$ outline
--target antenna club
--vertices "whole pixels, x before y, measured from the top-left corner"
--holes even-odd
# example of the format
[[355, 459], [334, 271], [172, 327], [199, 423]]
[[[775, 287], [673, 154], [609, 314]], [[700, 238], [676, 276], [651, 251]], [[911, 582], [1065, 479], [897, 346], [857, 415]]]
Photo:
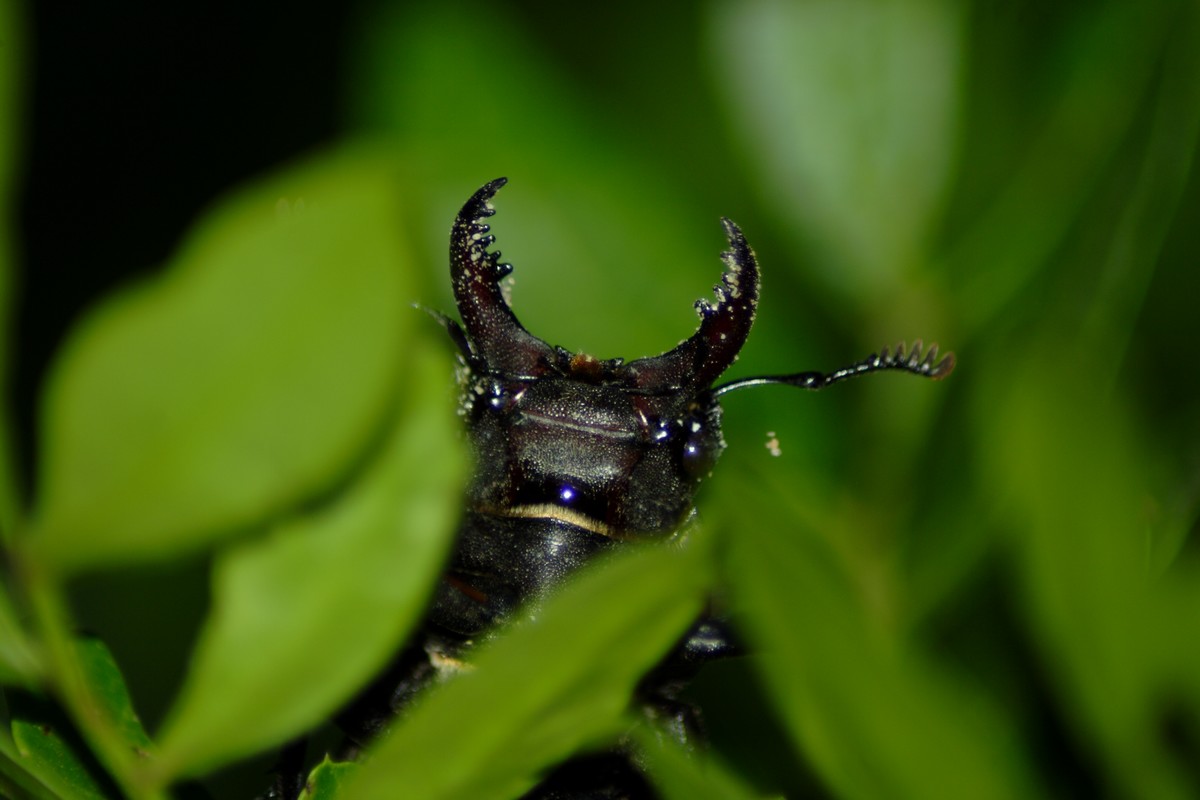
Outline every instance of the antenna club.
[[956, 364], [956, 358], [954, 352], [948, 352], [943, 357], [931, 370], [929, 377], [934, 380], [941, 380], [951, 374], [955, 368]]

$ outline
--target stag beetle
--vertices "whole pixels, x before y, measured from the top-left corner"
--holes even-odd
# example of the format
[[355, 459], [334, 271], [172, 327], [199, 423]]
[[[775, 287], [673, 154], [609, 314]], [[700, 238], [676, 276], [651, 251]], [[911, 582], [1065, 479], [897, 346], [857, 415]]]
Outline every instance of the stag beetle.
[[[952, 353], [938, 360], [936, 344], [925, 353], [919, 341], [906, 351], [904, 344], [830, 373], [809, 372], [751, 377], [713, 385], [735, 359], [751, 330], [759, 295], [759, 268], [741, 230], [729, 219], [720, 220], [729, 244], [721, 283], [715, 287], [716, 303], [696, 301], [701, 321], [697, 332], [669, 352], [632, 361], [604, 360], [552, 346], [528, 332], [517, 319], [502, 293], [501, 282], [513, 269], [491, 247], [495, 240], [484, 220], [495, 214], [490, 200], [507, 181], [501, 177], [480, 188], [461, 209], [451, 230], [450, 273], [461, 324], [438, 312], [430, 312], [447, 331], [460, 356], [461, 411], [476, 460], [456, 547], [432, 602], [421, 641], [403, 651], [391, 668], [338, 717], [352, 742], [361, 743], [386, 724], [437, 673], [453, 666], [468, 643], [598, 554], [631, 541], [672, 534], [694, 515], [693, 498], [699, 482], [709, 474], [724, 447], [719, 397], [742, 388], [776, 383], [813, 390], [864, 374], [892, 369], [940, 380], [955, 367]], [[703, 662], [738, 652], [738, 641], [721, 618], [707, 617], [698, 621], [672, 654], [642, 683], [641, 698], [682, 739], [696, 728], [694, 709], [675, 700], [675, 693]], [[569, 762], [528, 797], [548, 798], [649, 796], [649, 788], [630, 762], [619, 756]]]
[[[552, 585], [599, 552], [628, 541], [675, 532], [694, 513], [693, 496], [700, 481], [709, 474], [725, 445], [721, 435], [719, 398], [732, 390], [777, 383], [815, 390], [856, 375], [883, 370], [901, 370], [940, 380], [955, 366], [952, 353], [938, 362], [936, 345], [923, 354], [919, 341], [907, 355], [903, 345], [829, 374], [813, 372], [745, 378], [716, 386], [714, 382], [733, 362], [751, 330], [759, 294], [759, 271], [754, 254], [736, 224], [722, 218], [730, 250], [722, 255], [726, 268], [714, 305], [702, 299], [695, 304], [702, 320], [696, 334], [664, 354], [632, 361], [603, 360], [551, 346], [526, 331], [505, 300], [499, 282], [513, 270], [490, 246], [496, 241], [484, 220], [495, 213], [489, 201], [507, 181], [501, 177], [480, 188], [461, 210], [452, 228], [450, 256], [453, 287], [462, 325], [441, 314], [435, 314], [456, 345], [463, 360], [461, 409], [477, 460], [456, 553], [434, 607], [434, 622], [468, 637], [507, 615], [518, 603]], [[711, 632], [705, 630], [703, 649], [712, 650]]]

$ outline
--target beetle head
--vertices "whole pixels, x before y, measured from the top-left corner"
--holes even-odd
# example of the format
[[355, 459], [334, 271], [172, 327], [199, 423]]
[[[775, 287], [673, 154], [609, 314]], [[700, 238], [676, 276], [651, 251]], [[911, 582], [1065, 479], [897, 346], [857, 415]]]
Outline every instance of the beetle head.
[[472, 512], [499, 517], [528, 517], [581, 528], [613, 538], [674, 531], [690, 514], [695, 486], [708, 473], [723, 447], [718, 396], [745, 386], [779, 383], [814, 389], [866, 372], [893, 368], [940, 379], [954, 367], [952, 355], [935, 364], [936, 346], [925, 356], [918, 344], [908, 357], [902, 347], [830, 374], [806, 373], [749, 378], [714, 387], [714, 382], [734, 362], [752, 327], [759, 295], [759, 269], [754, 255], [738, 227], [728, 219], [721, 220], [730, 247], [722, 256], [726, 269], [715, 290], [717, 302], [697, 301], [700, 325], [692, 336], [661, 355], [631, 361], [603, 360], [550, 345], [525, 330], [505, 299], [499, 282], [513, 270], [490, 246], [496, 241], [485, 221], [495, 213], [489, 201], [507, 181], [502, 177], [481, 187], [460, 210], [451, 232], [450, 256], [452, 283], [462, 325], [438, 314], [459, 349], [466, 365], [462, 405], [478, 464], [469, 497]]
[[511, 311], [499, 283], [513, 269], [489, 249], [495, 240], [484, 220], [494, 213], [489, 200], [506, 181], [500, 178], [482, 187], [462, 208], [451, 232], [451, 276], [462, 327], [442, 317], [467, 364], [463, 404], [478, 463], [471, 500], [475, 508], [506, 515], [555, 516], [615, 537], [674, 530], [690, 511], [695, 483], [709, 471], [722, 447], [718, 408], [709, 387], [735, 359], [751, 328], [758, 297], [758, 269], [752, 252], [735, 224], [722, 220], [730, 246], [716, 304], [696, 303], [702, 320], [695, 334], [668, 352], [634, 361], [604, 360], [552, 346], [527, 331]]

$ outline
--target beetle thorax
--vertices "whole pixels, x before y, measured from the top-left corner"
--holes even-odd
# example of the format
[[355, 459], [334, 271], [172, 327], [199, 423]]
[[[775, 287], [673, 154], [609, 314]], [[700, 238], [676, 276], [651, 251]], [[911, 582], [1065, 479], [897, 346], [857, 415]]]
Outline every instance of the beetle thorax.
[[686, 441], [699, 427], [705, 445], [715, 453], [721, 448], [716, 414], [699, 412], [686, 398], [644, 396], [612, 383], [592, 383], [560, 375], [528, 380], [478, 379], [466, 392], [474, 397], [469, 428], [478, 465], [470, 499], [474, 509], [497, 515], [555, 518], [616, 538], [673, 531], [688, 515], [698, 477], [681, 468]]

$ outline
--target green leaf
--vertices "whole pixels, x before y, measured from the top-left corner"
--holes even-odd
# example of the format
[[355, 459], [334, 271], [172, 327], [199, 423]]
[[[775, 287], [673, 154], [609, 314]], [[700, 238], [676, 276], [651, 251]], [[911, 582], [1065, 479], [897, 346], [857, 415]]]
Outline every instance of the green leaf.
[[[66, 794], [54, 791], [29, 770], [36, 767], [37, 762], [22, 755], [11, 737], [12, 726], [7, 718], [7, 714], [0, 714], [7, 726], [0, 729], [0, 797], [25, 798], [29, 800], [63, 800]], [[2, 692], [0, 694], [0, 711], [4, 708]]]
[[711, 22], [714, 55], [736, 126], [746, 142], [745, 153], [758, 166], [754, 173], [785, 231], [795, 230], [797, 208], [809, 235], [829, 248], [836, 258], [826, 266], [826, 280], [858, 294], [887, 290], [919, 259], [940, 213], [954, 160], [963, 41], [962, 4], [946, 0], [883, 2], [877, 0], [813, 0], [801, 3], [717, 3]]
[[240, 193], [201, 223], [165, 274], [108, 300], [79, 326], [55, 364], [42, 407], [42, 466], [37, 509], [41, 556], [68, 570], [171, 556], [260, 521], [326, 490], [360, 456], [371, 436], [378, 433], [392, 398], [403, 330], [414, 315], [404, 307], [401, 280], [405, 258], [395, 239], [400, 219], [392, 170], [380, 158], [357, 154], [320, 160]]
[[1191, 722], [1200, 718], [1200, 636], [1196, 636], [1200, 621], [1200, 563], [1186, 562], [1167, 575], [1156, 592], [1147, 625], [1156, 645], [1154, 656], [1162, 677], [1160, 685], [1169, 687], [1156, 698], [1160, 731], [1168, 732], [1162, 739], [1177, 762], [1186, 768], [1194, 764], [1194, 749], [1189, 749], [1190, 742], [1181, 747], [1174, 746], [1182, 743], [1178, 733], [1190, 731]]
[[0, 684], [17, 684], [30, 687], [35, 683], [40, 671], [37, 659], [20, 624], [6, 586], [0, 582]]
[[1192, 765], [1182, 764], [1164, 736], [1162, 714], [1172, 694], [1158, 657], [1167, 641], [1177, 658], [1190, 655], [1182, 642], [1194, 640], [1196, 621], [1194, 600], [1174, 612], [1184, 611], [1174, 628], [1161, 611], [1163, 586], [1155, 581], [1156, 544], [1150, 522], [1151, 478], [1156, 461], [1117, 399], [1104, 395], [1103, 376], [1086, 368], [1087, 358], [1072, 354], [1066, 345], [1047, 346], [980, 388], [980, 411], [990, 418], [979, 444], [997, 505], [1011, 525], [1025, 588], [1023, 610], [1061, 705], [1080, 738], [1099, 751], [1108, 779], [1129, 797], [1183, 798], [1194, 795]]
[[311, 772], [308, 778], [304, 789], [300, 796], [300, 800], [334, 800], [339, 797], [343, 786], [345, 786], [360, 767], [356, 762], [333, 762], [327, 757]]
[[400, 415], [377, 459], [360, 479], [328, 507], [282, 525], [260, 540], [242, 544], [222, 554], [214, 567], [213, 610], [198, 643], [187, 681], [161, 737], [161, 765], [169, 775], [196, 774], [287, 740], [324, 719], [372, 676], [394, 652], [420, 613], [450, 541], [459, 511], [463, 462], [451, 393], [452, 370], [447, 356], [436, 357], [418, 340], [406, 355]]
[[759, 796], [710, 754], [686, 750], [665, 732], [644, 724], [634, 728], [634, 738], [645, 766], [655, 786], [661, 793], [664, 800], [734, 800], [754, 798]]
[[[68, 800], [116, 797], [114, 791], [104, 778], [103, 773], [57, 708], [48, 701], [29, 695], [17, 693], [10, 697], [12, 739], [16, 749], [14, 764], [55, 796]], [[120, 671], [107, 647], [99, 639], [87, 638], [74, 641], [78, 664], [97, 704], [97, 712], [106, 716], [113, 724], [111, 730], [121, 739], [120, 746], [130, 748], [144, 756], [151, 744], [137, 717]]]
[[421, 798], [513, 798], [532, 785], [540, 771], [584, 747], [611, 739], [619, 728], [636, 682], [670, 648], [699, 613], [708, 572], [695, 551], [662, 546], [633, 549], [579, 576], [513, 628], [481, 649], [472, 661], [474, 668], [421, 698], [399, 726], [377, 746], [345, 795], [352, 800], [395, 797], [398, 793]]
[[120, 670], [107, 646], [98, 638], [83, 638], [76, 641], [79, 664], [101, 710], [113, 724], [113, 730], [120, 738], [124, 746], [131, 748], [143, 756], [153, 745], [144, 730], [137, 714]]
[[748, 634], [762, 651], [763, 676], [796, 744], [837, 796], [849, 798], [1005, 798], [1038, 796], [1012, 723], [971, 684], [932, 661], [911, 642], [892, 641], [867, 612], [867, 599], [860, 594], [877, 576], [849, 576], [827, 540], [777, 510], [781, 501], [744, 477], [722, 483], [730, 515], [726, 523], [734, 593], [744, 608]]
[[[34, 784], [34, 796], [55, 796], [66, 800], [115, 796], [101, 769], [60, 711], [48, 701], [23, 693], [14, 693], [10, 697], [12, 741], [16, 751], [4, 753], [21, 773], [11, 776], [25, 785]], [[120, 670], [107, 646], [97, 638], [81, 638], [73, 642], [77, 663], [95, 704], [93, 711], [106, 717], [110, 723], [106, 728], [116, 740], [115, 746], [133, 751], [136, 758], [147, 758], [152, 745], [137, 716]]]
[[101, 800], [112, 796], [103, 792], [96, 780], [75, 751], [74, 746], [62, 737], [56, 728], [46, 724], [15, 718], [12, 723], [13, 736], [21, 759], [18, 766], [36, 777], [42, 785], [64, 800]]
[[[27, 701], [24, 705], [24, 721], [17, 724], [4, 715], [5, 728], [0, 728], [0, 798], [13, 798], [33, 800], [72, 800], [86, 795], [74, 793], [64, 787], [71, 786], [71, 775], [78, 776], [82, 771], [84, 786], [94, 788], [95, 782], [67, 745], [60, 741], [55, 745], [71, 754], [72, 766], [66, 769], [67, 775], [60, 775], [63, 770], [54, 768], [53, 764], [62, 764], [62, 758], [45, 759], [31, 751], [22, 751], [12, 737], [13, 729], [29, 727], [32, 706]], [[38, 733], [35, 744], [42, 745], [51, 729], [46, 721], [37, 723]], [[11, 702], [11, 696], [0, 693], [0, 709], [4, 709], [6, 704]], [[18, 702], [18, 709], [22, 708], [22, 703]], [[45, 781], [38, 772], [47, 777]]]
[[[1056, 68], [1042, 79], [1057, 90], [1051, 113], [1039, 123], [1040, 133], [1022, 155], [1022, 160], [1005, 171], [1007, 180], [983, 214], [960, 233], [947, 259], [946, 272], [962, 282], [954, 303], [965, 332], [982, 332], [1019, 293], [1053, 267], [1047, 262], [1058, 257], [1064, 241], [1079, 224], [1080, 216], [1095, 202], [1101, 179], [1133, 126], [1147, 115], [1146, 93], [1155, 83], [1155, 66], [1163, 57], [1165, 34], [1171, 33], [1171, 21], [1176, 15], [1118, 1], [1096, 4], [1090, 13], [1080, 14], [1077, 28], [1060, 37]], [[1120, 228], [1109, 214], [1096, 223], [1103, 228]], [[1172, 165], [1177, 174], [1186, 174], [1187, 162]], [[1154, 213], [1170, 218], [1160, 207]], [[1194, 51], [1192, 42], [1183, 45]]]

